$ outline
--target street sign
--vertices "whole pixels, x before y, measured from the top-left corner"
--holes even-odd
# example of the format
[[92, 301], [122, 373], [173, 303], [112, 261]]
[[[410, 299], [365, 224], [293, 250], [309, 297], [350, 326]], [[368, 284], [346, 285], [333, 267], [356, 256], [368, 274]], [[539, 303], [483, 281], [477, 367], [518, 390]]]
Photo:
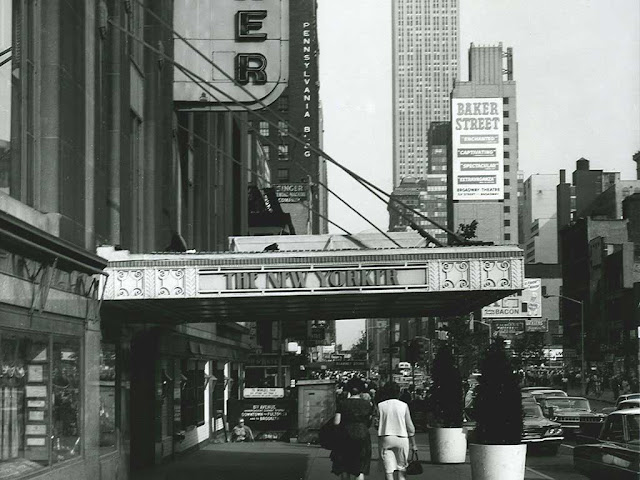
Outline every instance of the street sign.
[[390, 347], [386, 347], [382, 349], [383, 354], [384, 353], [397, 353], [399, 352], [399, 348], [398, 347], [394, 347], [388, 348]]
[[336, 369], [354, 370], [366, 370], [368, 369], [366, 360], [345, 360], [341, 361], [337, 361], [333, 363]]

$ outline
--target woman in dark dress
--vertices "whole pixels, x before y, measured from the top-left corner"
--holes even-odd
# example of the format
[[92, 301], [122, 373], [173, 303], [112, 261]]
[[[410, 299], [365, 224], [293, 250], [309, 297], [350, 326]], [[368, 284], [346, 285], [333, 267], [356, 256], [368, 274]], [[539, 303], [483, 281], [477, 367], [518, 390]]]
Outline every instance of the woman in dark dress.
[[364, 382], [358, 379], [353, 379], [348, 382], [347, 386], [349, 397], [339, 402], [333, 424], [342, 426], [341, 433], [331, 454], [332, 466], [332, 473], [340, 476], [342, 480], [349, 480], [352, 476], [359, 480], [364, 480], [364, 475], [369, 475], [371, 456], [371, 442], [369, 430], [373, 408], [371, 402], [360, 397], [364, 387]]

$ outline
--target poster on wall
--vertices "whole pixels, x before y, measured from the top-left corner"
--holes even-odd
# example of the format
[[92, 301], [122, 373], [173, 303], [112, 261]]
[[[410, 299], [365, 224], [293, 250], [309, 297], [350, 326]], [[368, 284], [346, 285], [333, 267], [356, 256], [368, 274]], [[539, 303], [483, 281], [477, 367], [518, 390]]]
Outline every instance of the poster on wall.
[[499, 300], [487, 306], [482, 308], [482, 318], [542, 318], [542, 307], [541, 302], [542, 298], [541, 289], [541, 279], [537, 278], [524, 278], [524, 287], [522, 291]]
[[453, 98], [452, 103], [452, 148], [453, 200], [465, 200], [476, 201], [504, 199], [503, 175], [503, 98]]

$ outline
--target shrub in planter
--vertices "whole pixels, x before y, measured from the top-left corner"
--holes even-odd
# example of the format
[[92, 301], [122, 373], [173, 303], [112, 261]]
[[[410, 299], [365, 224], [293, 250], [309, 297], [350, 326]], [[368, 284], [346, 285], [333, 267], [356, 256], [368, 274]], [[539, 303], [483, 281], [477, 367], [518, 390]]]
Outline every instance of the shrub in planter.
[[475, 393], [474, 406], [474, 416], [476, 423], [473, 442], [470, 446], [472, 480], [492, 480], [498, 478], [502, 480], [523, 480], [525, 471], [526, 445], [521, 443], [522, 428], [522, 406], [518, 378], [506, 353], [503, 339], [498, 337], [488, 349], [481, 364], [481, 376]]
[[504, 340], [498, 337], [494, 343], [489, 347], [481, 364], [481, 375], [475, 392], [474, 409], [474, 416], [476, 423], [474, 442], [479, 444], [496, 445], [516, 445], [521, 443], [523, 425], [522, 420], [523, 416], [519, 380], [513, 369], [512, 364], [504, 348]]
[[434, 360], [432, 374], [433, 383], [431, 388], [430, 399], [434, 428], [429, 429], [429, 439], [431, 459], [434, 463], [465, 463], [467, 442], [462, 428], [463, 416], [463, 392], [461, 376], [449, 344], [443, 344], [439, 349]]
[[444, 343], [438, 350], [433, 362], [432, 377], [433, 382], [431, 388], [430, 400], [434, 421], [434, 426], [447, 428], [458, 427], [462, 427], [463, 419], [463, 391], [461, 375], [455, 361], [450, 345]]

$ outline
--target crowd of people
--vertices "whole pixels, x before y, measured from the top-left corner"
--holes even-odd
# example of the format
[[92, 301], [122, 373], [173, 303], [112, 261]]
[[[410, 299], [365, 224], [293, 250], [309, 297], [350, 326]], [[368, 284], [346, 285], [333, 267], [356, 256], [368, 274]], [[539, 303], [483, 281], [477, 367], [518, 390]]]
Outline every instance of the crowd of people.
[[331, 449], [332, 472], [343, 480], [347, 480], [353, 477], [358, 480], [362, 480], [370, 473], [371, 453], [371, 441], [369, 430], [373, 424], [377, 428], [379, 452], [386, 479], [391, 480], [396, 476], [398, 480], [404, 480], [406, 469], [409, 463], [409, 451], [418, 451], [415, 439], [415, 428], [408, 404], [400, 399], [401, 391], [399, 384], [389, 382], [378, 389], [375, 382], [354, 376], [339, 386], [336, 393], [337, 407], [333, 425], [340, 428]]

